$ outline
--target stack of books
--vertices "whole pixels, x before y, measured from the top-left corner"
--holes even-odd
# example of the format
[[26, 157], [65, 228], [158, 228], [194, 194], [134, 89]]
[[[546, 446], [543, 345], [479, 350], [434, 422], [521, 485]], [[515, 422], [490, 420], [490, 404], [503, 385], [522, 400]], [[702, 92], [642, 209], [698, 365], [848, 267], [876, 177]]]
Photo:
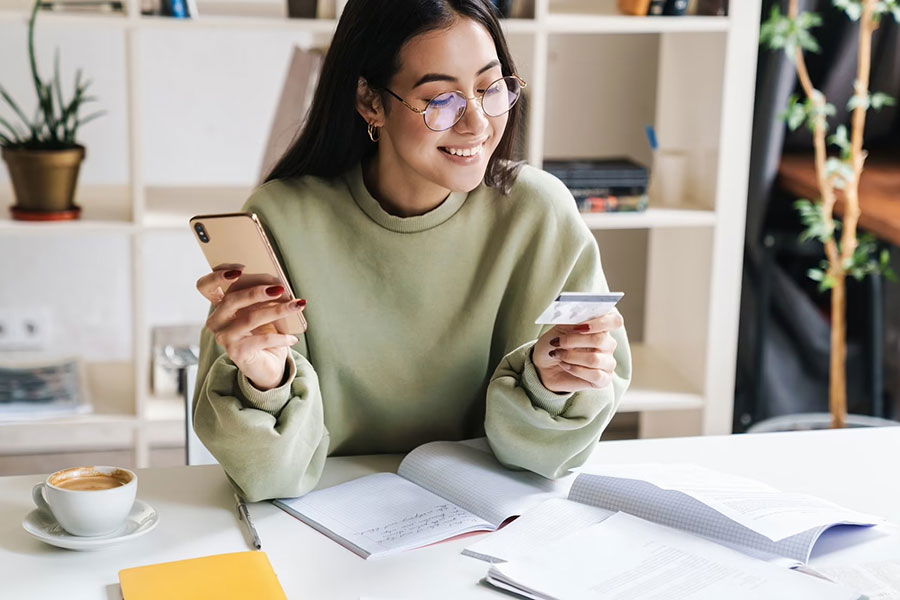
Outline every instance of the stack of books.
[[689, 0], [618, 0], [618, 7], [621, 14], [640, 16], [682, 16], [688, 13]]
[[649, 184], [649, 172], [647, 168], [628, 158], [610, 158], [606, 159], [545, 160], [543, 168], [563, 181], [572, 193], [580, 212], [638, 212], [646, 210], [648, 203], [647, 189]]

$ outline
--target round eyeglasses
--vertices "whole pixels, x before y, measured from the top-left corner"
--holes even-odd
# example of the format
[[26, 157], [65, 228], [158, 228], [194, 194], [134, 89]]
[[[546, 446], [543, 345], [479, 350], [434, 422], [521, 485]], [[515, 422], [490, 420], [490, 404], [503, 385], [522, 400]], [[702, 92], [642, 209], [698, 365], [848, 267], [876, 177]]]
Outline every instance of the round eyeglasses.
[[440, 132], [451, 128], [460, 120], [465, 113], [470, 99], [480, 98], [481, 107], [485, 114], [492, 117], [497, 117], [503, 115], [513, 107], [520, 97], [522, 88], [526, 87], [527, 83], [516, 75], [501, 78], [493, 82], [485, 90], [475, 90], [481, 92], [479, 96], [469, 98], [459, 91], [453, 91], [441, 94], [430, 100], [424, 109], [418, 109], [414, 107], [388, 88], [384, 89], [411, 110], [423, 115], [426, 126], [433, 131]]

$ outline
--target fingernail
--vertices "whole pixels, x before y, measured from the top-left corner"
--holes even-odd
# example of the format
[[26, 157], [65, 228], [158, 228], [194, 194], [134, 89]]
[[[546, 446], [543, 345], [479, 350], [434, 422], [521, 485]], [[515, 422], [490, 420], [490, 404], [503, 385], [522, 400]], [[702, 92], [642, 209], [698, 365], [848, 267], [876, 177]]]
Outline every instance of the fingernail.
[[241, 271], [237, 270], [231, 270], [224, 273], [224, 278], [231, 280], [231, 279], [235, 279], [239, 277], [241, 273]]
[[293, 336], [289, 336], [289, 340], [292, 345], [298, 344], [299, 340], [297, 337]]
[[284, 287], [279, 285], [275, 286], [268, 287], [265, 291], [267, 295], [274, 297], [281, 296], [284, 292]]
[[560, 338], [558, 337], [554, 337], [556, 338], [551, 339], [549, 343], [551, 346], [558, 347], [560, 346]]
[[300, 309], [306, 306], [307, 302], [305, 299], [298, 299], [294, 304], [295, 309]]
[[590, 325], [588, 324], [582, 324], [575, 326], [573, 330], [579, 332], [585, 332], [590, 331]]

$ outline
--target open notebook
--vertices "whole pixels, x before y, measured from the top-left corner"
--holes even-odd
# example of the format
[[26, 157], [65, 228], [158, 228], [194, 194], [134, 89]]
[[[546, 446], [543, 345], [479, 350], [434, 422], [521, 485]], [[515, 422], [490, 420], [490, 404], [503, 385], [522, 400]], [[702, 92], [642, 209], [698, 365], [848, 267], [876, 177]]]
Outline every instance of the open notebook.
[[275, 500], [274, 504], [363, 557], [380, 557], [430, 544], [472, 531], [494, 531], [508, 518], [516, 516], [550, 498], [565, 496], [574, 475], [558, 480], [550, 480], [530, 472], [509, 470], [497, 461], [485, 441], [481, 439], [462, 442], [433, 442], [422, 445], [408, 454], [401, 463], [397, 473], [376, 473], [335, 486], [312, 492], [299, 498]]
[[581, 469], [566, 498], [552, 499], [526, 513], [507, 527], [466, 548], [462, 553], [491, 562], [502, 562], [521, 557], [533, 549], [563, 538], [604, 520], [619, 511], [656, 523], [704, 537], [754, 557], [792, 567], [806, 563], [815, 544], [823, 533], [838, 525], [871, 525], [883, 522], [880, 518], [857, 512], [809, 495], [783, 492], [757, 481], [686, 464], [633, 464], [596, 466]]

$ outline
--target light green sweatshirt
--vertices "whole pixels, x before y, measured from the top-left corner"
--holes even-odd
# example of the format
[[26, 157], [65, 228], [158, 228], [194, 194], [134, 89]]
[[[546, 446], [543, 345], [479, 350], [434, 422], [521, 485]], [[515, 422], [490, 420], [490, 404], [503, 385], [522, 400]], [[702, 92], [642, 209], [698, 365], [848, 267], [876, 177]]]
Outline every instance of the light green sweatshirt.
[[625, 330], [615, 331], [617, 366], [611, 386], [563, 395], [545, 389], [530, 358], [531, 347], [548, 327], [533, 322], [560, 291], [608, 291], [596, 242], [577, 211], [573, 197], [561, 181], [546, 172], [524, 164], [508, 197], [483, 184], [468, 194], [454, 191], [441, 205], [424, 215], [402, 218], [387, 213], [365, 188], [359, 163], [342, 176], [329, 180], [311, 176], [269, 182], [256, 189], [243, 208], [258, 215], [268, 232], [296, 296], [307, 299], [308, 329], [291, 351], [284, 385], [264, 392], [253, 387], [204, 327], [194, 405], [194, 425], [198, 435], [249, 500], [299, 496], [311, 490], [319, 479], [327, 455], [404, 453], [427, 441], [463, 439], [485, 435], [498, 460], [509, 467], [527, 469], [552, 479], [585, 462], [615, 411], [631, 378], [631, 360]]

